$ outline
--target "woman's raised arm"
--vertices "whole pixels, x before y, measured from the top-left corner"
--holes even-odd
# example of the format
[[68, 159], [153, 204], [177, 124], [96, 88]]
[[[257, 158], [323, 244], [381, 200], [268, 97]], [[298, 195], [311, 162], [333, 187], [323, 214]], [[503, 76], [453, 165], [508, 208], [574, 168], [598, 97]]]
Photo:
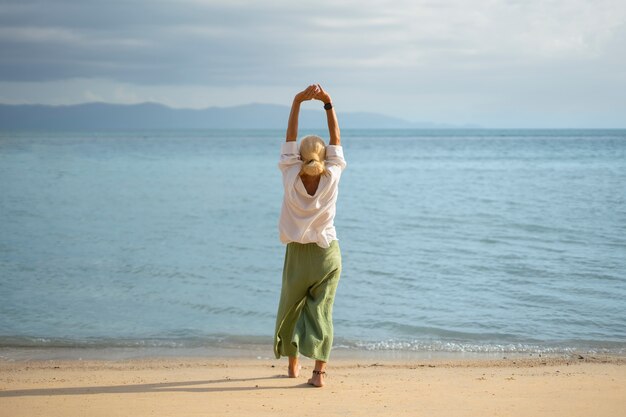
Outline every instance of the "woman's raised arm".
[[319, 85], [310, 85], [304, 90], [300, 92], [294, 97], [288, 122], [288, 125], [286, 135], [286, 141], [296, 141], [298, 132], [298, 121], [300, 108], [300, 104], [304, 101], [310, 100], [314, 98], [319, 92]]
[[[329, 144], [332, 145], [340, 145], [340, 131], [334, 107], [333, 107], [330, 95], [317, 83], [318, 93], [316, 93], [315, 98], [321, 101], [325, 104], [326, 113], [330, 139]], [[326, 107], [331, 107], [327, 110]]]

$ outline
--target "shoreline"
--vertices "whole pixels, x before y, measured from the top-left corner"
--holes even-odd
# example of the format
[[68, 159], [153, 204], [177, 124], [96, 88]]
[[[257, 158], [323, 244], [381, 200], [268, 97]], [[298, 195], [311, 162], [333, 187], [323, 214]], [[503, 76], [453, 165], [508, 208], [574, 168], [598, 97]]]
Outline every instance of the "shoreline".
[[[234, 346], [167, 347], [159, 346], [101, 347], [89, 346], [72, 347], [60, 346], [48, 346], [0, 347], [0, 362], [63, 360], [67, 361], [78, 360], [97, 360], [101, 361], [167, 359], [175, 358], [186, 360], [201, 359], [205, 360], [224, 359], [251, 359], [264, 360], [275, 359], [271, 345], [257, 344], [256, 345]], [[439, 360], [461, 361], [466, 360], [488, 361], [492, 360], [549, 358], [556, 359], [572, 359], [602, 357], [608, 358], [612, 361], [626, 361], [626, 355], [612, 352], [578, 350], [550, 352], [502, 351], [489, 351], [485, 352], [465, 351], [378, 349], [373, 350], [335, 347], [332, 352], [330, 361], [336, 360], [373, 360], [396, 361]]]
[[154, 358], [111, 360], [46, 360], [0, 361], [0, 414], [15, 417], [54, 417], [151, 415], [155, 416], [200, 415], [267, 416], [297, 411], [302, 416], [337, 415], [370, 416], [480, 416], [484, 415], [574, 417], [625, 415], [626, 410], [626, 357], [599, 356], [576, 358], [552, 357], [489, 359], [415, 359], [331, 358], [325, 388], [318, 389], [306, 384], [315, 361], [303, 358], [301, 375], [294, 379], [285, 377], [287, 359], [201, 358]]
[[[545, 355], [533, 356], [518, 354], [497, 357], [477, 354], [463, 357], [456, 355], [438, 355], [417, 357], [397, 356], [387, 356], [362, 354], [357, 356], [339, 355], [331, 355], [328, 366], [355, 366], [360, 367], [375, 366], [398, 367], [433, 367], [460, 368], [483, 367], [521, 367], [566, 366], [581, 364], [597, 364], [612, 365], [626, 368], [626, 357], [617, 355], [591, 355], [583, 356], [579, 354], [567, 355]], [[236, 366], [240, 364], [253, 365], [269, 365], [281, 366], [287, 363], [287, 357], [280, 358], [243, 355], [241, 351], [236, 354], [217, 356], [155, 356], [104, 358], [60, 358], [10, 359], [0, 358], [0, 370], [49, 369], [51, 365], [63, 365], [70, 368], [99, 367], [112, 369], [129, 366], [135, 369], [160, 367], [169, 368], [196, 366], [212, 366], [216, 364], [228, 364]], [[300, 355], [300, 362], [314, 364], [314, 360]]]

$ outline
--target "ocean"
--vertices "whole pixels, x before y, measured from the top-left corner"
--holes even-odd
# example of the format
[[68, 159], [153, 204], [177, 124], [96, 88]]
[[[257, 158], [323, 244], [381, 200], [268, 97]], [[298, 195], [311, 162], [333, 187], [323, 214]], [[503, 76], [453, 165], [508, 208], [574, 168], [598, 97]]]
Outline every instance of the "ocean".
[[[343, 270], [334, 305], [335, 351], [548, 353], [595, 352], [626, 355], [626, 130], [343, 130], [342, 143], [348, 164], [341, 181], [335, 223], [343, 256]], [[284, 130], [174, 130], [168, 131], [56, 132], [0, 132], [0, 349], [7, 349], [63, 347], [198, 349], [207, 352], [254, 345], [270, 356], [285, 248], [278, 239], [277, 225], [282, 199], [281, 178], [277, 163]]]

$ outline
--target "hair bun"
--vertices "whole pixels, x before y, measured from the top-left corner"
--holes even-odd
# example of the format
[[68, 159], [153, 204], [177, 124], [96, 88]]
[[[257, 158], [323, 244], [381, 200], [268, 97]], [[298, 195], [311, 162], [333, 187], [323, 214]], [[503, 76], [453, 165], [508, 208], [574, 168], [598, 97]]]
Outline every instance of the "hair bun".
[[326, 146], [323, 140], [319, 136], [309, 135], [302, 139], [300, 146], [300, 156], [302, 161], [302, 165], [300, 175], [318, 176], [326, 173], [325, 158], [325, 151]]
[[321, 175], [325, 170], [325, 166], [324, 162], [312, 159], [305, 163], [304, 162], [301, 172], [307, 175], [314, 176]]

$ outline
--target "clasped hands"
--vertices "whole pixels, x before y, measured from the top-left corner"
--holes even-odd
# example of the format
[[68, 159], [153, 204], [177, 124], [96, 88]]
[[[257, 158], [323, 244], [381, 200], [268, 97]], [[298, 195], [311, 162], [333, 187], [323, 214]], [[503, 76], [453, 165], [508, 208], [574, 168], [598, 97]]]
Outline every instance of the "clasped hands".
[[324, 103], [330, 103], [331, 99], [328, 93], [318, 84], [309, 85], [305, 90], [300, 92], [295, 96], [294, 100], [299, 103], [313, 99], [322, 101]]

